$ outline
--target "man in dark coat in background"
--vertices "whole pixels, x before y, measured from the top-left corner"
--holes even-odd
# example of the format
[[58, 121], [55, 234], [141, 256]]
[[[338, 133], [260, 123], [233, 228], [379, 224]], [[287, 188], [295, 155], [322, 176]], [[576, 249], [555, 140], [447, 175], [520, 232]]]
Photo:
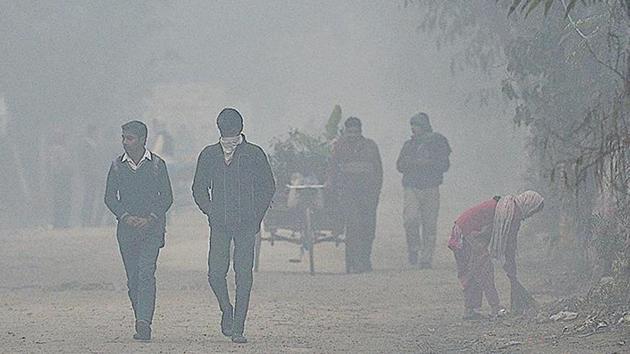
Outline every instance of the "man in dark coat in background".
[[155, 278], [156, 264], [160, 248], [164, 246], [166, 214], [173, 201], [170, 181], [165, 163], [162, 159], [145, 148], [147, 133], [146, 125], [138, 121], [132, 121], [122, 126], [122, 141], [125, 153], [113, 161], [108, 174], [105, 195], [105, 204], [118, 220], [117, 237], [128, 281], [128, 292], [136, 320], [134, 340], [151, 340], [151, 325], [154, 313], [156, 292], [156, 282]]
[[375, 238], [376, 224], [376, 213], [383, 181], [383, 174], [382, 163], [378, 147], [373, 140], [366, 138], [362, 135], [362, 123], [357, 117], [350, 117], [344, 123], [344, 131], [339, 140], [334, 143], [331, 160], [330, 160], [328, 185], [339, 198], [337, 205], [343, 218], [345, 229], [345, 260], [347, 273], [357, 273], [368, 272], [372, 270], [371, 259], [372, 245]]
[[[397, 170], [403, 174], [402, 182], [404, 189], [404, 203], [403, 218], [407, 241], [409, 262], [413, 265], [419, 264], [420, 268], [431, 268], [436, 239], [439, 207], [439, 186], [443, 180], [443, 175], [448, 169], [450, 164], [449, 159], [451, 149], [446, 138], [440, 134], [433, 132], [428, 115], [424, 113], [418, 113], [410, 119], [412, 136], [404, 145], [397, 160]], [[422, 226], [422, 233], [419, 232]]]
[[[261, 223], [275, 192], [275, 182], [267, 156], [260, 147], [248, 142], [242, 133], [243, 120], [239, 112], [232, 108], [226, 108], [217, 116], [217, 125], [221, 135], [219, 142], [204, 148], [198, 158], [192, 189], [194, 199], [199, 208], [207, 217], [211, 231], [208, 261], [208, 278], [210, 286], [216, 297], [222, 314], [221, 331], [226, 336], [230, 336], [234, 343], [246, 343], [247, 339], [243, 335], [253, 281], [253, 269], [255, 238], [260, 229]], [[236, 285], [235, 306], [230, 301], [226, 278], [230, 261], [230, 245], [234, 241], [233, 263]]]

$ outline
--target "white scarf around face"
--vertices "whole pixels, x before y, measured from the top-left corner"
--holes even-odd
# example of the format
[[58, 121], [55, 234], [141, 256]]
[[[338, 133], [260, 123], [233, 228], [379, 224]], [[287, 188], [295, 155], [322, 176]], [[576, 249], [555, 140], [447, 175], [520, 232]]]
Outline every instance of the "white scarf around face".
[[220, 143], [224, 153], [225, 164], [229, 165], [233, 158], [234, 152], [238, 146], [243, 142], [243, 135], [239, 135], [235, 137], [220, 137]]

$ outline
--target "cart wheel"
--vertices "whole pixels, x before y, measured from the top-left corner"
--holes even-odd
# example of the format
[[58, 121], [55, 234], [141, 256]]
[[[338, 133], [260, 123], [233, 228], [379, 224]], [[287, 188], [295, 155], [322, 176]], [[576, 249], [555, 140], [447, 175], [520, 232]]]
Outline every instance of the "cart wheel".
[[259, 267], [259, 261], [262, 239], [261, 241], [262, 233], [262, 228], [261, 231], [255, 235], [255, 246], [254, 271], [258, 273]]
[[305, 232], [306, 242], [308, 246], [309, 256], [309, 263], [310, 273], [312, 276], [315, 272], [314, 257], [314, 233], [312, 227], [311, 212], [311, 208], [306, 208]]

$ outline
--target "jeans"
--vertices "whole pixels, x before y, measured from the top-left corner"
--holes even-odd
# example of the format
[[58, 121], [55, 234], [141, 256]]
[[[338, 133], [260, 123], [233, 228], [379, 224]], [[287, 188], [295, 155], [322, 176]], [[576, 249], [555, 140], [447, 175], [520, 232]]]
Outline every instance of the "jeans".
[[[211, 230], [208, 260], [208, 280], [211, 288], [217, 299], [221, 312], [234, 311], [233, 335], [242, 335], [248, 310], [253, 280], [253, 270], [255, 238], [255, 234], [248, 232], [242, 232], [237, 228], [225, 230]], [[233, 267], [235, 274], [236, 289], [235, 304], [233, 308], [229, 296], [226, 278], [230, 261], [230, 246], [233, 240], [234, 244]]]
[[161, 235], [157, 235], [152, 233], [142, 233], [126, 225], [119, 225], [117, 235], [119, 246], [127, 277], [128, 294], [131, 301], [136, 320], [142, 320], [151, 323], [153, 318], [155, 306], [156, 294], [156, 282], [155, 275], [157, 259], [161, 245]]

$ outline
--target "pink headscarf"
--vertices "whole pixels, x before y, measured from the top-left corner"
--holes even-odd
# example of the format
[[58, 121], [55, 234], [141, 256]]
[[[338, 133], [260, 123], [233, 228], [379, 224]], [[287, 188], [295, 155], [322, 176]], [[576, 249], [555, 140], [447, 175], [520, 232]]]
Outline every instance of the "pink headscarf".
[[[519, 230], [513, 230], [515, 222], [523, 220], [531, 216], [539, 211], [544, 199], [539, 193], [530, 190], [515, 196], [509, 195], [502, 197], [496, 205], [492, 237], [490, 247], [491, 256], [496, 259], [503, 258], [505, 253], [508, 238], [517, 236], [514, 234]], [[516, 220], [517, 215], [520, 216], [520, 220]]]

